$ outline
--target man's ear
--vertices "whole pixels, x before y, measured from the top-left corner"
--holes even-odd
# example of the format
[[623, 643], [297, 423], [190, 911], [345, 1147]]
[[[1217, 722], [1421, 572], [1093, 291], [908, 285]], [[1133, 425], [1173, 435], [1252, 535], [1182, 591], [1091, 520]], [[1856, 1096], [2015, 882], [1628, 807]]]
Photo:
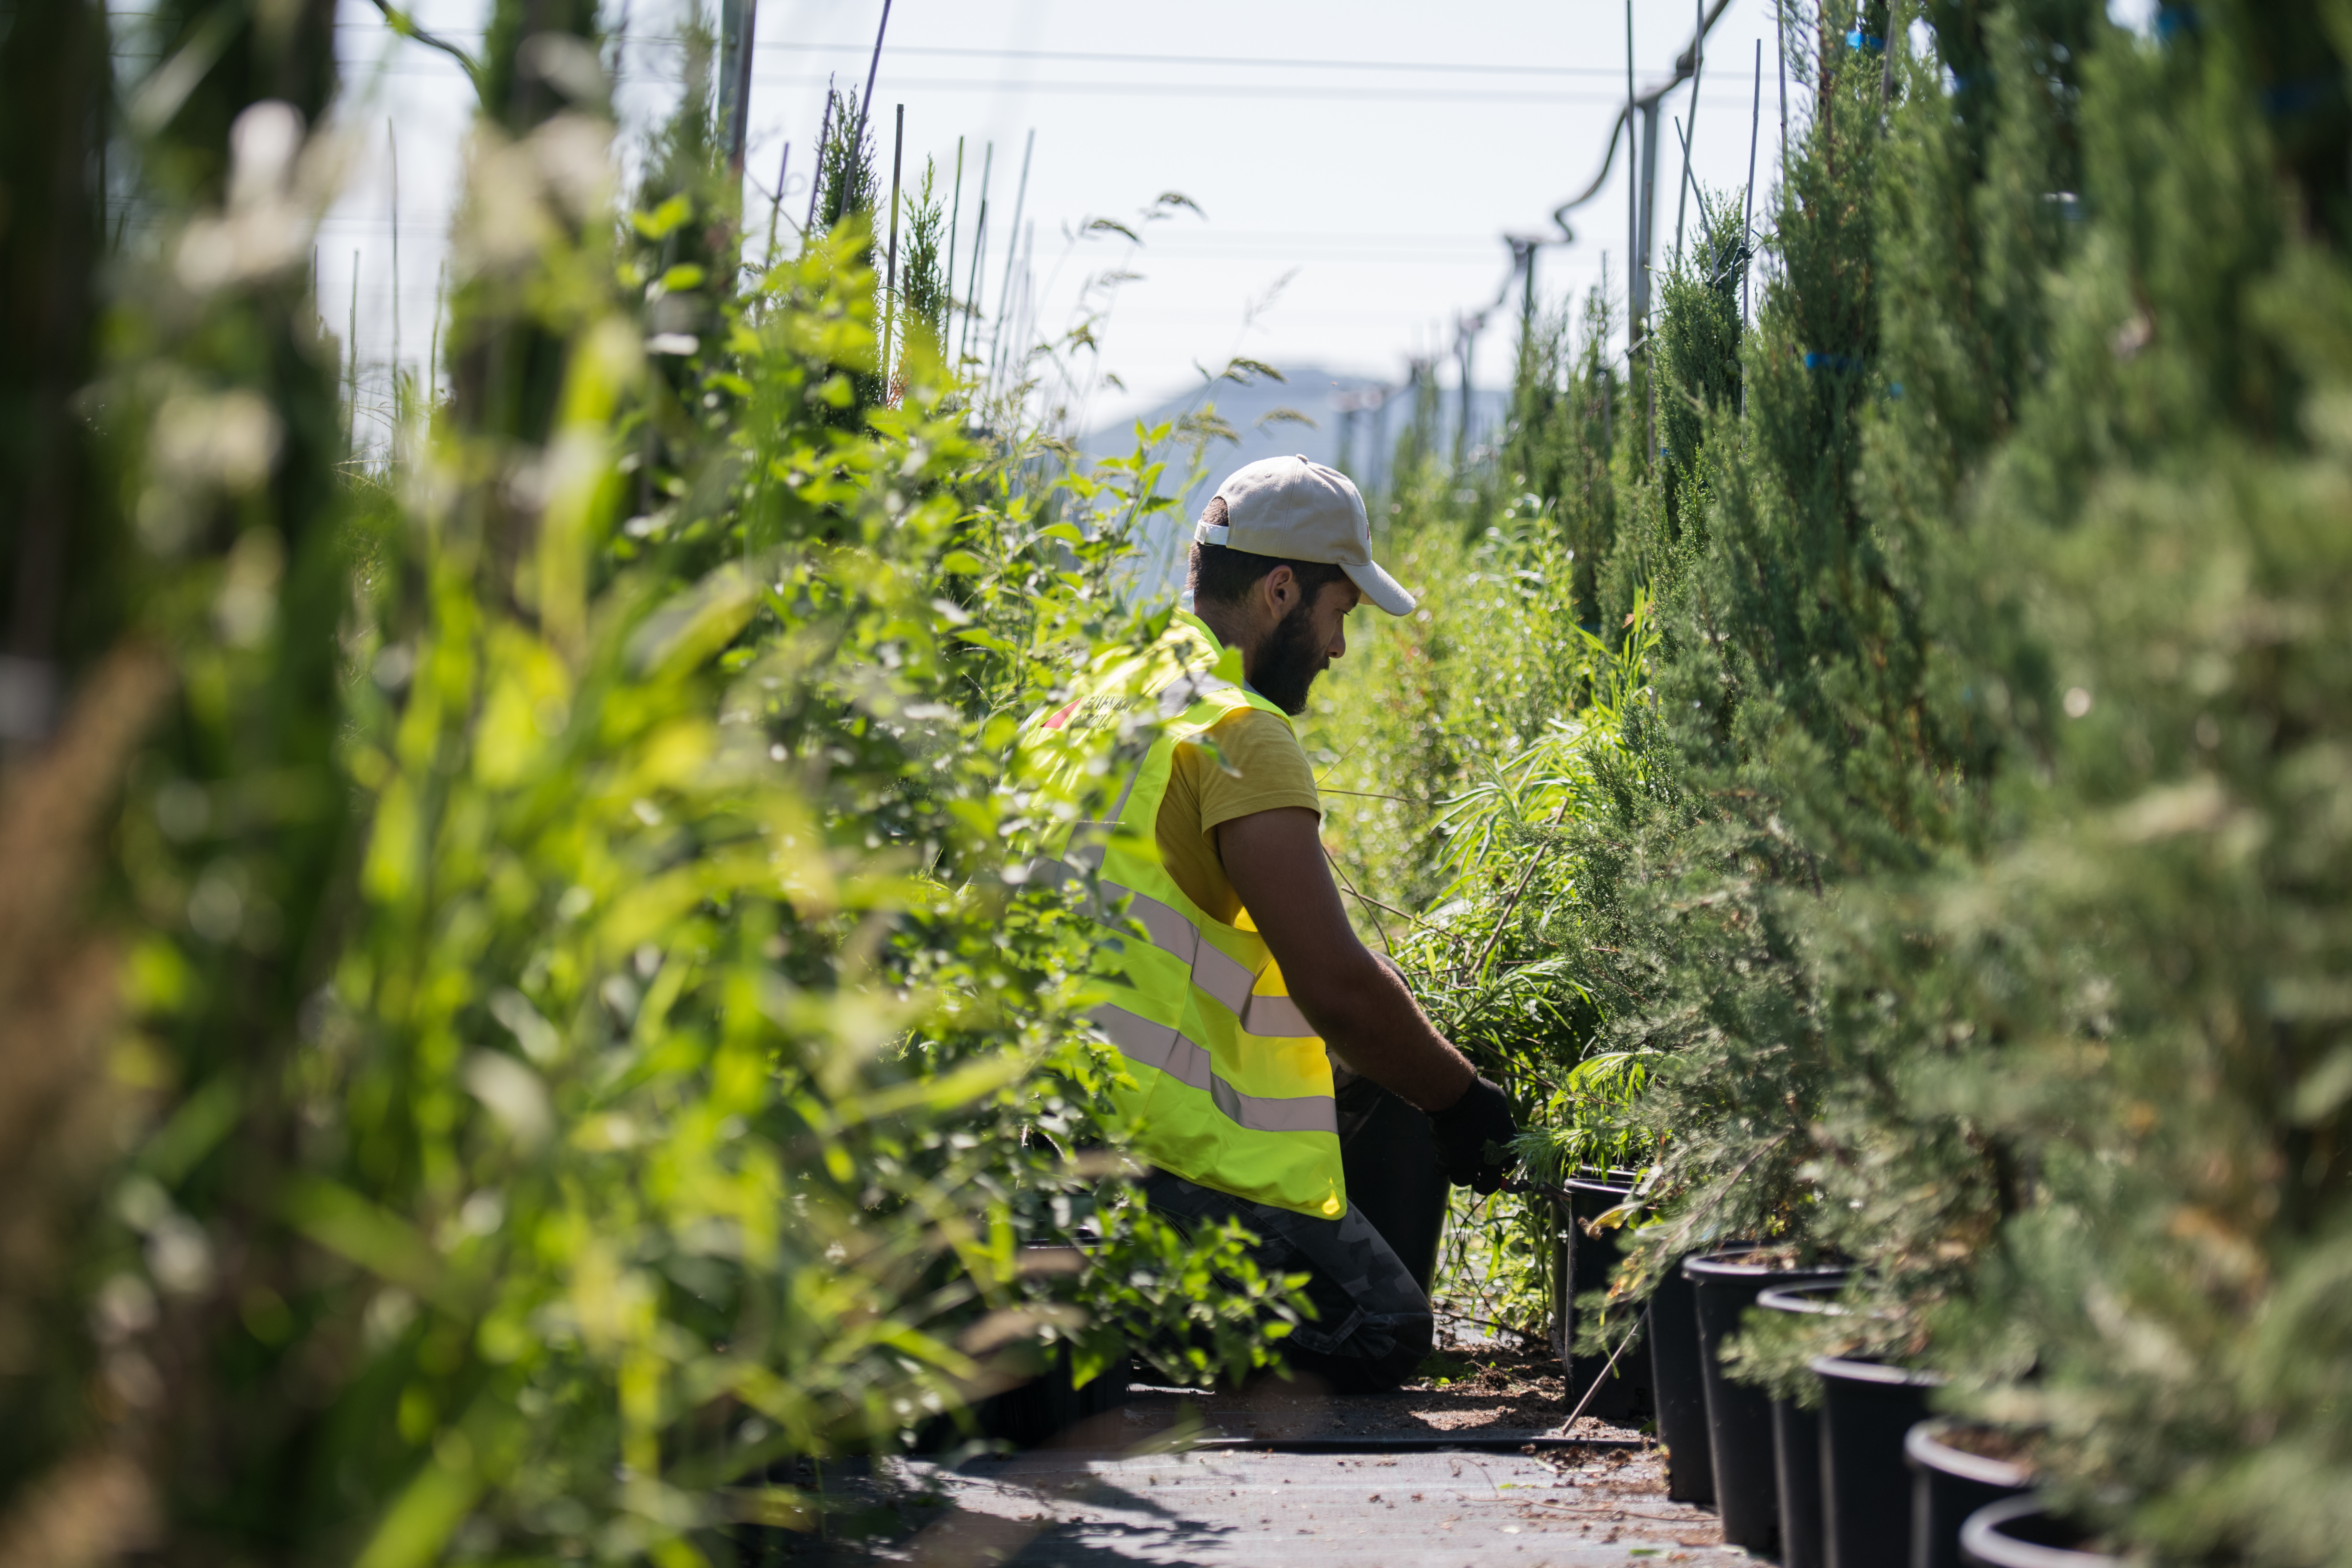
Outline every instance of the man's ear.
[[1269, 608], [1278, 619], [1289, 609], [1291, 597], [1297, 595], [1299, 591], [1297, 574], [1286, 563], [1275, 566], [1261, 581], [1262, 588], [1267, 599]]

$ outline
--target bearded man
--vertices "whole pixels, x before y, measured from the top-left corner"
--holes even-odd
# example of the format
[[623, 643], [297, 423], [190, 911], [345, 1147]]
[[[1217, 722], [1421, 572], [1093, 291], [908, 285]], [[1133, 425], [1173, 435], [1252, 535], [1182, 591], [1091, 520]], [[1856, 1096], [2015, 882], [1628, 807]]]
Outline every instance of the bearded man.
[[1497, 1191], [1516, 1130], [1509, 1100], [1430, 1024], [1392, 964], [1368, 950], [1350, 925], [1324, 852], [1316, 778], [1294, 727], [1316, 679], [1347, 650], [1346, 618], [1363, 603], [1402, 616], [1416, 600], [1371, 558], [1367, 512], [1356, 487], [1337, 469], [1294, 456], [1250, 463], [1222, 484], [1196, 526], [1187, 591], [1165, 638], [1143, 653], [1098, 664], [1068, 703], [1031, 721], [1023, 741], [1047, 789], [1075, 796], [1103, 773], [1104, 748], [1146, 708], [1160, 721], [1104, 820], [1081, 822], [1049, 873], [1095, 872], [1100, 964], [1113, 998], [1093, 1015], [1134, 1080], [1114, 1092], [1133, 1124], [1131, 1152], [1149, 1163], [1148, 1201], [1188, 1227], [1239, 1218], [1268, 1272], [1305, 1272], [1318, 1316], [1284, 1341], [1286, 1359], [1338, 1392], [1372, 1392], [1406, 1380], [1432, 1348], [1431, 1291], [1446, 1182]]

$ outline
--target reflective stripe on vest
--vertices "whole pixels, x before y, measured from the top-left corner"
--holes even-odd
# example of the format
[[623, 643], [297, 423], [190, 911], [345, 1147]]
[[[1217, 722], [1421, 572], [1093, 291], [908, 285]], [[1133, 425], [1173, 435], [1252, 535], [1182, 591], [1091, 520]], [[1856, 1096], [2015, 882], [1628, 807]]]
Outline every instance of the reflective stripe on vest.
[[1290, 995], [1261, 935], [1246, 925], [1227, 925], [1201, 910], [1172, 880], [1151, 845], [1176, 747], [1244, 706], [1281, 711], [1209, 666], [1221, 652], [1202, 624], [1184, 616], [1160, 645], [1098, 663], [1065, 705], [1026, 725], [1021, 762], [1045, 798], [1076, 804], [1101, 787], [1103, 756], [1133, 712], [1155, 718], [1164, 726], [1101, 818], [1075, 822], [1058, 853], [1031, 862], [1026, 878], [1049, 884], [1091, 883], [1085, 910], [1106, 928], [1096, 972], [1111, 994], [1088, 1016], [1129, 1066], [1135, 1085], [1110, 1091], [1134, 1120], [1136, 1153], [1192, 1181], [1258, 1202], [1331, 1218], [1346, 1211], [1329, 1066], [1312, 1026]]
[[[1213, 944], [1205, 942], [1180, 910], [1158, 900], [1106, 879], [1097, 882], [1099, 903], [1091, 910], [1097, 919], [1114, 920], [1122, 913], [1141, 922], [1155, 946], [1187, 964], [1193, 984], [1224, 1005], [1250, 1035], [1270, 1037], [1318, 1037], [1317, 1032], [1289, 995], [1255, 992], [1253, 973]], [[1066, 861], [1048, 859], [1038, 862], [1032, 874], [1056, 883], [1078, 879], [1076, 869]], [[1097, 865], [1102, 856], [1098, 846], [1091, 853]]]
[[1160, 1025], [1112, 1004], [1094, 1008], [1089, 1015], [1128, 1059], [1157, 1068], [1209, 1093], [1214, 1105], [1238, 1126], [1270, 1132], [1337, 1132], [1335, 1105], [1331, 1099], [1318, 1096], [1273, 1098], [1244, 1095], [1213, 1072], [1211, 1054], [1171, 1026]]

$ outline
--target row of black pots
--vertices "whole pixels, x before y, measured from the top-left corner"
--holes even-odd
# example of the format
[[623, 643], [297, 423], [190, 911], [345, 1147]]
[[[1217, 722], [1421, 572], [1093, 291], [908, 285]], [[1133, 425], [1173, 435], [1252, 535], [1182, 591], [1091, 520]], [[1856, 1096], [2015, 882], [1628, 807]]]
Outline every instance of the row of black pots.
[[2101, 1560], [2077, 1552], [2048, 1556], [2069, 1542], [2064, 1529], [2036, 1512], [2022, 1469], [1967, 1452], [1940, 1440], [1949, 1424], [1928, 1420], [1927, 1393], [1939, 1380], [1935, 1375], [1871, 1362], [1823, 1357], [1810, 1363], [1823, 1394], [1818, 1413], [1731, 1379], [1719, 1363], [1719, 1351], [1749, 1308], [1806, 1313], [1835, 1311], [1843, 1270], [1772, 1268], [1752, 1259], [1754, 1248], [1744, 1245], [1686, 1259], [1654, 1293], [1648, 1311], [1659, 1436], [1668, 1451], [1669, 1497], [1717, 1507], [1727, 1542], [1795, 1568], [1875, 1568], [1906, 1561], [1914, 1568], [1958, 1568], [1963, 1560], [2004, 1568], [2084, 1568]]

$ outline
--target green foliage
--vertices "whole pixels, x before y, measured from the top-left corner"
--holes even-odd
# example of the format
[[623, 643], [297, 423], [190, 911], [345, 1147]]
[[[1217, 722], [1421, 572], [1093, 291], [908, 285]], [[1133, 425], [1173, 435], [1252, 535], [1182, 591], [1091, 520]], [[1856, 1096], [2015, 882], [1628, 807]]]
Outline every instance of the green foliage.
[[1602, 565], [1615, 559], [1622, 498], [1616, 472], [1621, 449], [1629, 462], [1640, 462], [1640, 442], [1628, 434], [1620, 448], [1619, 425], [1641, 407], [1611, 362], [1608, 346], [1617, 318], [1605, 273], [1574, 318], [1567, 306], [1541, 319], [1522, 347], [1501, 464], [1524, 493], [1552, 510], [1568, 553], [1573, 616], [1597, 632], [1628, 614], [1638, 587], [1601, 579]]
[[942, 353], [950, 302], [946, 287], [948, 213], [936, 189], [936, 168], [927, 157], [919, 184], [912, 194], [905, 247], [900, 263], [901, 320], [909, 334], [920, 333], [929, 345], [928, 353], [935, 358]]
[[1651, 353], [1660, 361], [1657, 441], [1661, 451], [1658, 493], [1650, 535], [1627, 543], [1642, 563], [1641, 580], [1661, 599], [1673, 595], [1690, 563], [1705, 552], [1709, 497], [1702, 457], [1712, 425], [1726, 423], [1741, 405], [1741, 286], [1750, 257], [1737, 204], [1729, 199], [1711, 207], [1702, 196], [1700, 220], [1690, 251], [1659, 279], [1662, 309]]
[[[235, 34], [168, 105], [140, 86], [115, 140], [165, 232], [90, 297], [57, 268], [99, 235], [85, 133], [102, 121], [102, 75], [39, 77], [31, 49], [72, 45], [74, 12], [0, 37], [6, 83], [47, 95], [5, 171], [75, 170], [0, 247], [49, 348], [0, 368], [0, 394], [58, 445], [0, 444], [26, 519], [74, 517], [50, 658], [77, 682], [72, 715], [43, 752], [11, 755], [0, 801], [0, 1066], [6, 1069], [0, 1506], [122, 1522], [152, 1503], [160, 1559], [729, 1558], [740, 1523], [814, 1524], [782, 1461], [957, 1438], [973, 1401], [1063, 1357], [1082, 1378], [1136, 1349], [1191, 1379], [1264, 1365], [1297, 1310], [1229, 1231], [1186, 1239], [1134, 1201], [1101, 1089], [1119, 1061], [1090, 1031], [1084, 928], [1004, 858], [1042, 824], [1005, 775], [1015, 731], [1097, 653], [1160, 629], [1125, 576], [1130, 543], [1224, 430], [1211, 405], [1080, 476], [1038, 437], [971, 435], [971, 388], [940, 363], [940, 214], [928, 168], [908, 227], [898, 363], [879, 360], [872, 156], [852, 97], [832, 103], [814, 237], [747, 280], [700, 74], [616, 214], [589, 8], [500, 4], [491, 20], [448, 341], [455, 396], [378, 471], [349, 474], [333, 365], [298, 276], [325, 178], [329, 8], [159, 15], [166, 53]], [[1606, 292], [1534, 321], [1495, 467], [1445, 470], [1426, 375], [1382, 505], [1381, 549], [1423, 607], [1359, 629], [1307, 727], [1341, 885], [1439, 1024], [1518, 1100], [1531, 1174], [1643, 1164], [1629, 1255], [1594, 1337], [1619, 1343], [1662, 1268], [1730, 1235], [1854, 1259], [1853, 1315], [1748, 1332], [1738, 1373], [1799, 1395], [1809, 1353], [1864, 1350], [1940, 1367], [1956, 1406], [2032, 1428], [2052, 1497], [2153, 1560], [2297, 1565], [2341, 1561], [2347, 1522], [2346, 861], [2352, 781], [2339, 605], [2352, 589], [2352, 213], [2338, 8], [2220, 3], [2135, 38], [2090, 0], [1924, 5], [1888, 59], [1842, 42], [1890, 28], [1886, 5], [1832, 0], [1781, 18], [1812, 114], [1770, 213], [1752, 324], [1738, 311], [1748, 243], [1715, 203], [1621, 374]], [[1456, 1206], [1457, 1306], [1507, 1326], [1538, 1322], [1554, 1222], [1508, 1197]]]
[[[1901, 1111], [1987, 1151], [1962, 1172], [1976, 1191], [1914, 1217], [1893, 1200], [1927, 1173], [1897, 1166], [1863, 1195], [1882, 1254], [1948, 1247], [1994, 1226], [1995, 1243], [1927, 1321], [1935, 1356], [1962, 1374], [1979, 1408], [2043, 1426], [2052, 1488], [2065, 1503], [2161, 1557], [2305, 1564], [2340, 1557], [2347, 1453], [2338, 1412], [2352, 1347], [2328, 1299], [2346, 1264], [2340, 1013], [2314, 1001], [2342, 970], [2344, 668], [2319, 616], [2343, 586], [2341, 402], [2347, 372], [2345, 228], [2332, 175], [2305, 195], [2312, 158], [2340, 157], [2349, 130], [2339, 107], [2297, 107], [2276, 84], [2344, 58], [2303, 8], [2210, 8], [2195, 35], [2144, 44], [2105, 30], [2079, 58], [2074, 125], [2084, 217], [2044, 292], [2041, 363], [1953, 513], [1963, 525], [1938, 603], [1969, 655], [1952, 696], [2000, 738], [1984, 851], [1878, 893], [1874, 941], [1851, 930], [1839, 945], [1894, 994], [1909, 1064]], [[1887, 964], [1902, 934], [1933, 964]]]
[[[1326, 844], [1367, 937], [1391, 954], [1437, 1026], [1517, 1099], [1543, 1171], [1648, 1157], [1654, 1135], [1631, 1113], [1647, 1054], [1589, 1056], [1603, 1020], [1621, 1003], [1589, 963], [1594, 948], [1609, 946], [1619, 913], [1594, 826], [1650, 787], [1648, 667], [1657, 638], [1643, 605], [1622, 646], [1614, 648], [1576, 624], [1571, 559], [1552, 517], [1529, 495], [1466, 542], [1435, 475], [1400, 497], [1390, 563], [1423, 598], [1412, 617], [1350, 628], [1350, 652], [1318, 686], [1306, 740], [1324, 771]], [[1538, 1331], [1549, 1312], [1550, 1210], [1508, 1195], [1456, 1205], [1448, 1277], [1474, 1295], [1464, 1307], [1474, 1317]]]
[[[1120, 1060], [1087, 1026], [1088, 943], [1060, 894], [1017, 883], [1002, 861], [1025, 805], [1002, 784], [1013, 731], [1095, 652], [1158, 629], [1108, 591], [1137, 521], [1172, 503], [1148, 456], [1056, 489], [1028, 447], [975, 441], [934, 353], [911, 344], [899, 397], [878, 407], [849, 384], [876, 363], [876, 290], [863, 221], [845, 223], [740, 293], [674, 243], [732, 231], [701, 142], [675, 123], [625, 223], [605, 199], [609, 127], [568, 110], [481, 138], [456, 241], [455, 397], [394, 468], [344, 484], [331, 353], [318, 353], [299, 268], [319, 140], [268, 104], [242, 108], [226, 207], [198, 195], [109, 307], [103, 429], [138, 548], [94, 563], [136, 614], [60, 745], [8, 793], [10, 844], [120, 798], [100, 909], [55, 937], [81, 1010], [68, 1016], [6, 974], [10, 1045], [97, 1080], [11, 1200], [11, 1237], [78, 1215], [78, 1238], [26, 1252], [5, 1306], [59, 1338], [38, 1376], [9, 1384], [14, 1438], [0, 1503], [105, 1519], [171, 1562], [232, 1557], [730, 1559], [740, 1523], [813, 1527], [814, 1504], [767, 1476], [782, 1460], [957, 1439], [974, 1401], [1061, 1359], [1082, 1382], [1133, 1352], [1192, 1380], [1263, 1366], [1297, 1310], [1230, 1229], [1186, 1238], [1135, 1198], [1101, 1089]], [[69, 834], [24, 888], [57, 907], [86, 882]], [[190, 267], [232, 222], [268, 239], [222, 271]]]
[[856, 90], [846, 88], [829, 92], [825, 136], [819, 150], [815, 232], [827, 233], [853, 215], [873, 213], [877, 189], [872, 129], [862, 116]]
[[[1954, 1405], [2036, 1430], [2043, 1487], [2058, 1503], [2157, 1561], [2337, 1562], [2344, 1527], [2344, 1194], [2341, 973], [2343, 668], [2324, 624], [2341, 586], [2347, 268], [2339, 161], [2352, 132], [2337, 89], [2342, 47], [2321, 7], [2203, 6], [2136, 39], [2088, 5], [1927, 5], [1933, 50], [1885, 63], [1836, 46], [1853, 16], [1834, 4], [1808, 18], [1819, 111], [1778, 204], [1776, 262], [1742, 358], [1743, 416], [1707, 420], [1680, 515], [1694, 550], [1665, 597], [1657, 693], [1677, 744], [1654, 810], [1622, 819], [1644, 1001], [1609, 1018], [1612, 1041], [1661, 1053], [1638, 1113], [1668, 1131], [1619, 1302], [1687, 1249], [1742, 1233], [1855, 1259], [1854, 1316], [1756, 1327], [1734, 1350], [1741, 1375], [1801, 1394], [1804, 1357], [1834, 1349], [1913, 1358], [1952, 1373]], [[1660, 342], [1704, 326], [1709, 300], [1670, 289]]]

